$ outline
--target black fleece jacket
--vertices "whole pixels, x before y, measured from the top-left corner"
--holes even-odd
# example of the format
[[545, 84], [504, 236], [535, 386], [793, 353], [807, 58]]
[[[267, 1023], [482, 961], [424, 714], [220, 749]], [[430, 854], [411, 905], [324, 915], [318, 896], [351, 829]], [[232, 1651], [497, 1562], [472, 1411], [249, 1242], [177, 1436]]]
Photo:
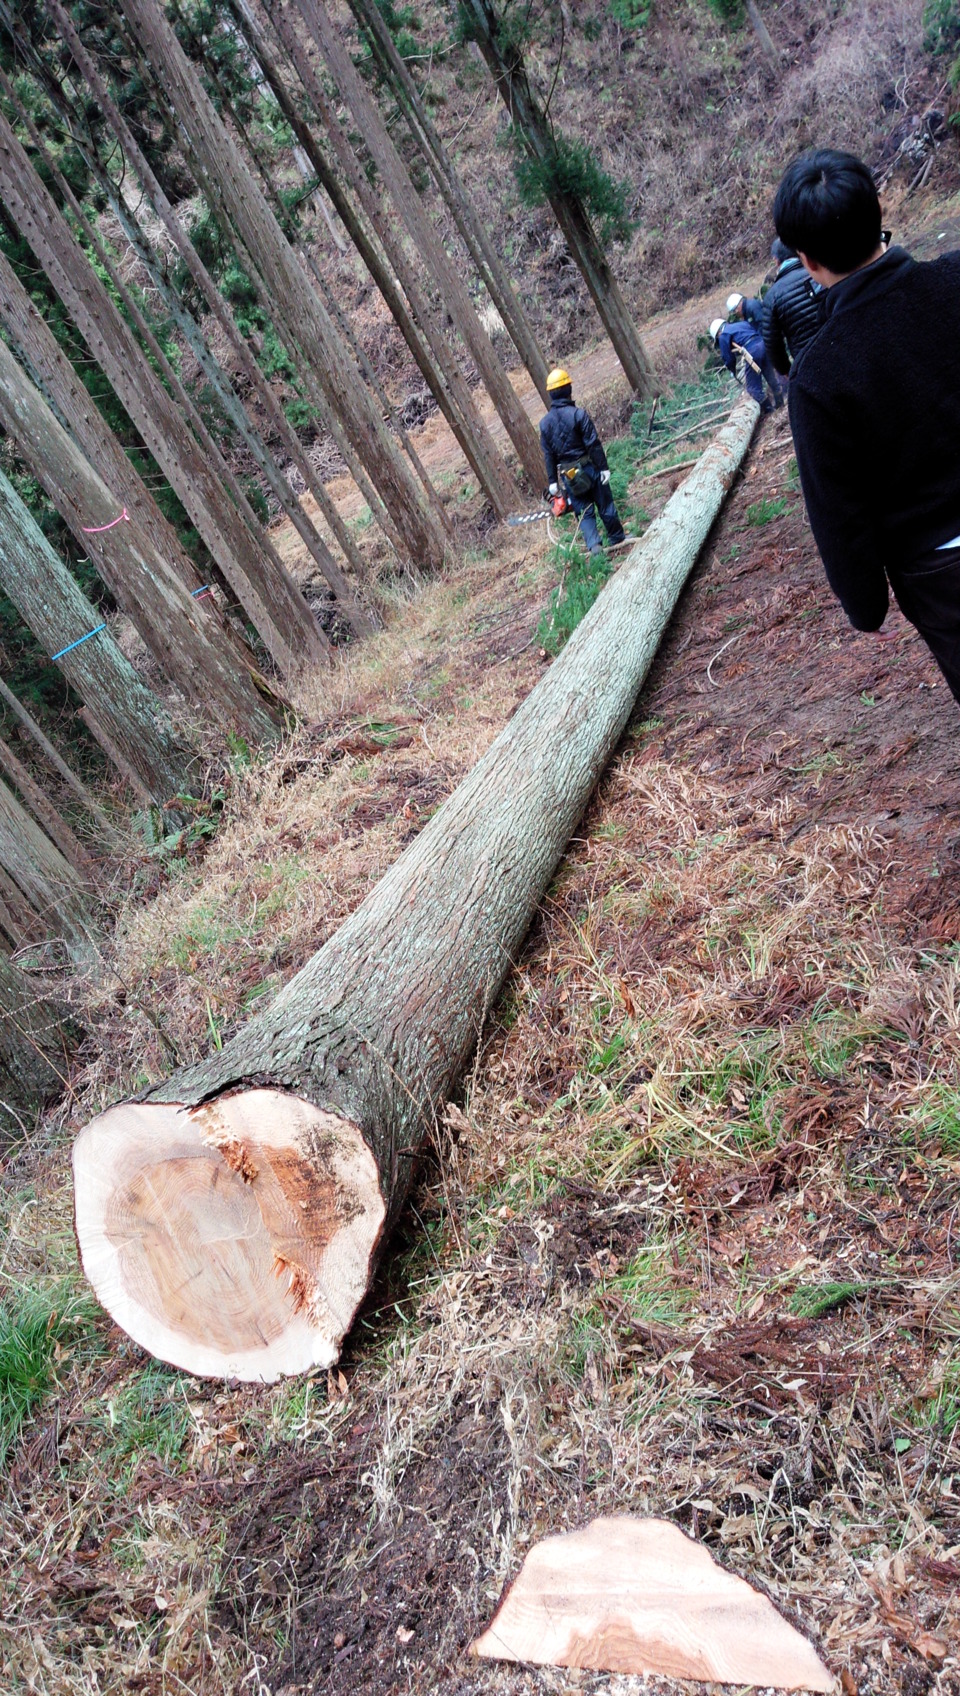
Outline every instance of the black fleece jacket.
[[802, 486], [813, 531], [831, 586], [855, 628], [874, 631], [882, 625], [888, 606], [888, 584], [930, 550], [960, 534], [960, 251], [920, 264], [898, 247], [828, 290], [822, 327], [791, 367], [789, 410]]

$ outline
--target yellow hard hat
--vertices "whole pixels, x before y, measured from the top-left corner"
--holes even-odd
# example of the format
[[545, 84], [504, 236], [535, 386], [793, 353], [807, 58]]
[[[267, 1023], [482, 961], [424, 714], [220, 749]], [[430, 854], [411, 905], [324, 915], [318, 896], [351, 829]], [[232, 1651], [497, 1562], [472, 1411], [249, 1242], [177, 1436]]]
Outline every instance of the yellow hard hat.
[[548, 392], [572, 385], [570, 375], [562, 368], [554, 368], [546, 378], [546, 388]]

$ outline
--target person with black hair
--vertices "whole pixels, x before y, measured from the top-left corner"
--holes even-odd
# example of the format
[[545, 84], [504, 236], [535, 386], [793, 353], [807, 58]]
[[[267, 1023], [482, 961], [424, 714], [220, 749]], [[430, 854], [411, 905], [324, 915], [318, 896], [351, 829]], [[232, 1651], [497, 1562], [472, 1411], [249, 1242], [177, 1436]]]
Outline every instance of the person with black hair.
[[778, 237], [773, 245], [772, 253], [778, 264], [775, 280], [763, 298], [761, 327], [764, 343], [771, 362], [777, 372], [788, 376], [792, 362], [818, 331], [825, 292], [807, 272], [795, 250]]
[[637, 539], [625, 531], [609, 488], [610, 476], [606, 455], [590, 413], [572, 402], [572, 381], [564, 369], [556, 368], [549, 373], [546, 383], [551, 408], [540, 422], [540, 436], [550, 495], [562, 493], [580, 521], [579, 526], [589, 553], [595, 555], [602, 553], [596, 514], [603, 520], [610, 548], [619, 548]]
[[960, 252], [949, 252], [930, 262], [915, 262], [902, 247], [887, 247], [878, 193], [870, 170], [852, 154], [820, 148], [795, 160], [784, 173], [773, 206], [778, 236], [796, 250], [806, 270], [825, 290], [822, 326], [793, 363], [789, 385], [789, 410], [802, 488], [813, 532], [829, 583], [855, 629], [879, 631], [889, 607], [889, 588], [932, 652], [955, 698], [960, 701]]

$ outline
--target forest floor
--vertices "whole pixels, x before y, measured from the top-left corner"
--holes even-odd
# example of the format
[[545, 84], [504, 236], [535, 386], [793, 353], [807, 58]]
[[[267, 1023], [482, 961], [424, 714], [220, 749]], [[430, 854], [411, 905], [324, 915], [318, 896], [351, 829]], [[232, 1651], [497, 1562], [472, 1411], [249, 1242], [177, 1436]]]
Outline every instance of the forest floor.
[[[60, 1305], [53, 1389], [9, 1457], [0, 1513], [0, 1605], [5, 1691], [281, 1696], [679, 1691], [671, 1681], [480, 1664], [466, 1653], [532, 1541], [612, 1510], [668, 1517], [773, 1596], [840, 1675], [845, 1696], [960, 1692], [960, 753], [955, 706], [922, 642], [896, 612], [879, 637], [852, 632], [826, 588], [799, 497], [787, 425], [780, 413], [762, 423], [747, 466], [685, 592], [622, 743], [558, 873], [343, 1356], [333, 1373], [260, 1389], [199, 1382], [154, 1363], [79, 1295], [68, 1172], [71, 1136], [99, 1107], [219, 1042], [326, 938], [469, 768], [549, 664], [537, 633], [559, 569], [544, 527], [497, 533], [315, 688], [315, 711], [272, 761], [231, 771], [218, 834], [177, 859], [148, 861], [123, 914], [111, 963], [123, 977], [66, 1106], [7, 1158], [4, 1287], [46, 1289]], [[630, 498], [651, 513], [680, 477], [638, 478]], [[661, 327], [681, 342], [704, 317], [700, 302]]]

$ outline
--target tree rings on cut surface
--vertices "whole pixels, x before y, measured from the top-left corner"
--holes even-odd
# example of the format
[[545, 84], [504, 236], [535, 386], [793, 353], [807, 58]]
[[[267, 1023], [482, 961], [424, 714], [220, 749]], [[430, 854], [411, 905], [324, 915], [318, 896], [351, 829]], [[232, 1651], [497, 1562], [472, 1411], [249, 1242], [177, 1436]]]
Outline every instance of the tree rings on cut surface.
[[228, 1093], [195, 1108], [163, 1103], [122, 1103], [99, 1116], [77, 1138], [73, 1155], [77, 1236], [84, 1270], [101, 1302], [120, 1326], [151, 1353], [193, 1374], [262, 1381], [332, 1364], [368, 1284], [370, 1264], [385, 1213], [374, 1159], [357, 1125], [291, 1094], [267, 1088]]

